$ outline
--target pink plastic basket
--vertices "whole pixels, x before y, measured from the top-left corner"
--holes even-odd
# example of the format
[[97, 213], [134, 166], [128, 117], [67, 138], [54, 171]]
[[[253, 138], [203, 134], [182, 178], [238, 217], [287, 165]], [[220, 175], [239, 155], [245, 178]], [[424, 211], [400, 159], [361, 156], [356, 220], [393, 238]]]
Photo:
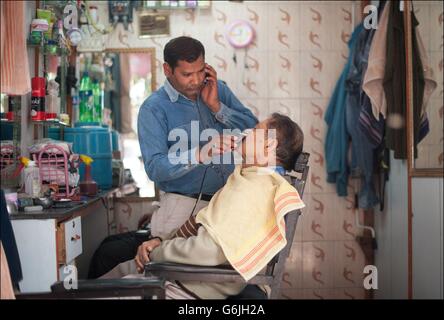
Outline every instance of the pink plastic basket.
[[61, 147], [54, 145], [47, 145], [37, 154], [32, 155], [37, 161], [40, 173], [40, 181], [42, 184], [53, 185], [58, 185], [58, 192], [54, 195], [59, 198], [64, 197], [70, 197], [74, 195], [77, 188], [74, 188], [69, 185], [68, 162], [69, 155]]

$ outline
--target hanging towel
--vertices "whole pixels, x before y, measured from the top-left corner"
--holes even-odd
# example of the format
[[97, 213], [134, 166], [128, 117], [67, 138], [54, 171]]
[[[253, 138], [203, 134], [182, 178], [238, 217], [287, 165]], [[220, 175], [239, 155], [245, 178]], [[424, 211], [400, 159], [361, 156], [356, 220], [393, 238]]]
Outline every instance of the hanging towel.
[[295, 188], [280, 175], [271, 169], [255, 167], [242, 168], [238, 165], [228, 179], [225, 187], [215, 194], [207, 207], [203, 208], [196, 216], [196, 222], [202, 224], [214, 240], [222, 249], [227, 259], [233, 267], [247, 281], [256, 275], [278, 252], [284, 248], [287, 242], [286, 237], [284, 216], [292, 210], [300, 209], [305, 206]]
[[385, 72], [387, 40], [387, 34], [388, 20], [391, 3], [387, 1], [378, 24], [378, 28], [375, 33], [372, 41], [368, 59], [368, 65], [364, 76], [363, 89], [371, 101], [373, 115], [378, 121], [381, 112], [385, 120], [386, 115], [387, 105], [385, 94], [383, 87], [383, 81]]
[[31, 91], [30, 76], [25, 34], [26, 34], [24, 18], [25, 18], [24, 1], [0, 1], [1, 11], [1, 54], [0, 67], [1, 73], [0, 92], [12, 95], [25, 95]]

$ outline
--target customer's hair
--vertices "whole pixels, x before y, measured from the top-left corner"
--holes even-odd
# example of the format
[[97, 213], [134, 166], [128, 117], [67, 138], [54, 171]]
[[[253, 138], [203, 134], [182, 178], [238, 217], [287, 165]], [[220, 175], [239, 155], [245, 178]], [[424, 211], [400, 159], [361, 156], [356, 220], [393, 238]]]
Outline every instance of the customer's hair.
[[273, 113], [270, 118], [267, 124], [268, 129], [276, 129], [277, 139], [278, 143], [276, 151], [276, 156], [278, 160], [286, 170], [292, 170], [299, 155], [302, 153], [303, 149], [304, 134], [299, 126], [287, 116], [277, 113]]
[[173, 71], [177, 65], [179, 60], [185, 61], [190, 63], [195, 61], [202, 55], [205, 59], [205, 51], [204, 47], [201, 42], [191, 37], [182, 36], [173, 39], [169, 41], [166, 45], [164, 49], [164, 61], [169, 64]]

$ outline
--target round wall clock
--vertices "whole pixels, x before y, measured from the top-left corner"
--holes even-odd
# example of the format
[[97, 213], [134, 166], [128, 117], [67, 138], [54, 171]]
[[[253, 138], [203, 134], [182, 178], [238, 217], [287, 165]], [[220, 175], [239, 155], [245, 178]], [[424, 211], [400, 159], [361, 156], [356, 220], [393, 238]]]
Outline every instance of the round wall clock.
[[248, 46], [253, 42], [255, 35], [255, 31], [251, 24], [244, 20], [237, 20], [230, 24], [227, 29], [226, 37], [229, 43], [235, 48], [244, 48]]

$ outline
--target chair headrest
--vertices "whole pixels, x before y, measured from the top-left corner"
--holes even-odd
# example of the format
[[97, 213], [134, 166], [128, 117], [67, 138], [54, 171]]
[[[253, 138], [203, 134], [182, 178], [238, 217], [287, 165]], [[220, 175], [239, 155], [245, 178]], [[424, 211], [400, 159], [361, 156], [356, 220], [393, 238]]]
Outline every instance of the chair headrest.
[[303, 172], [308, 164], [309, 156], [310, 158], [310, 153], [305, 152], [301, 152], [297, 159], [294, 167], [294, 171], [301, 173]]

